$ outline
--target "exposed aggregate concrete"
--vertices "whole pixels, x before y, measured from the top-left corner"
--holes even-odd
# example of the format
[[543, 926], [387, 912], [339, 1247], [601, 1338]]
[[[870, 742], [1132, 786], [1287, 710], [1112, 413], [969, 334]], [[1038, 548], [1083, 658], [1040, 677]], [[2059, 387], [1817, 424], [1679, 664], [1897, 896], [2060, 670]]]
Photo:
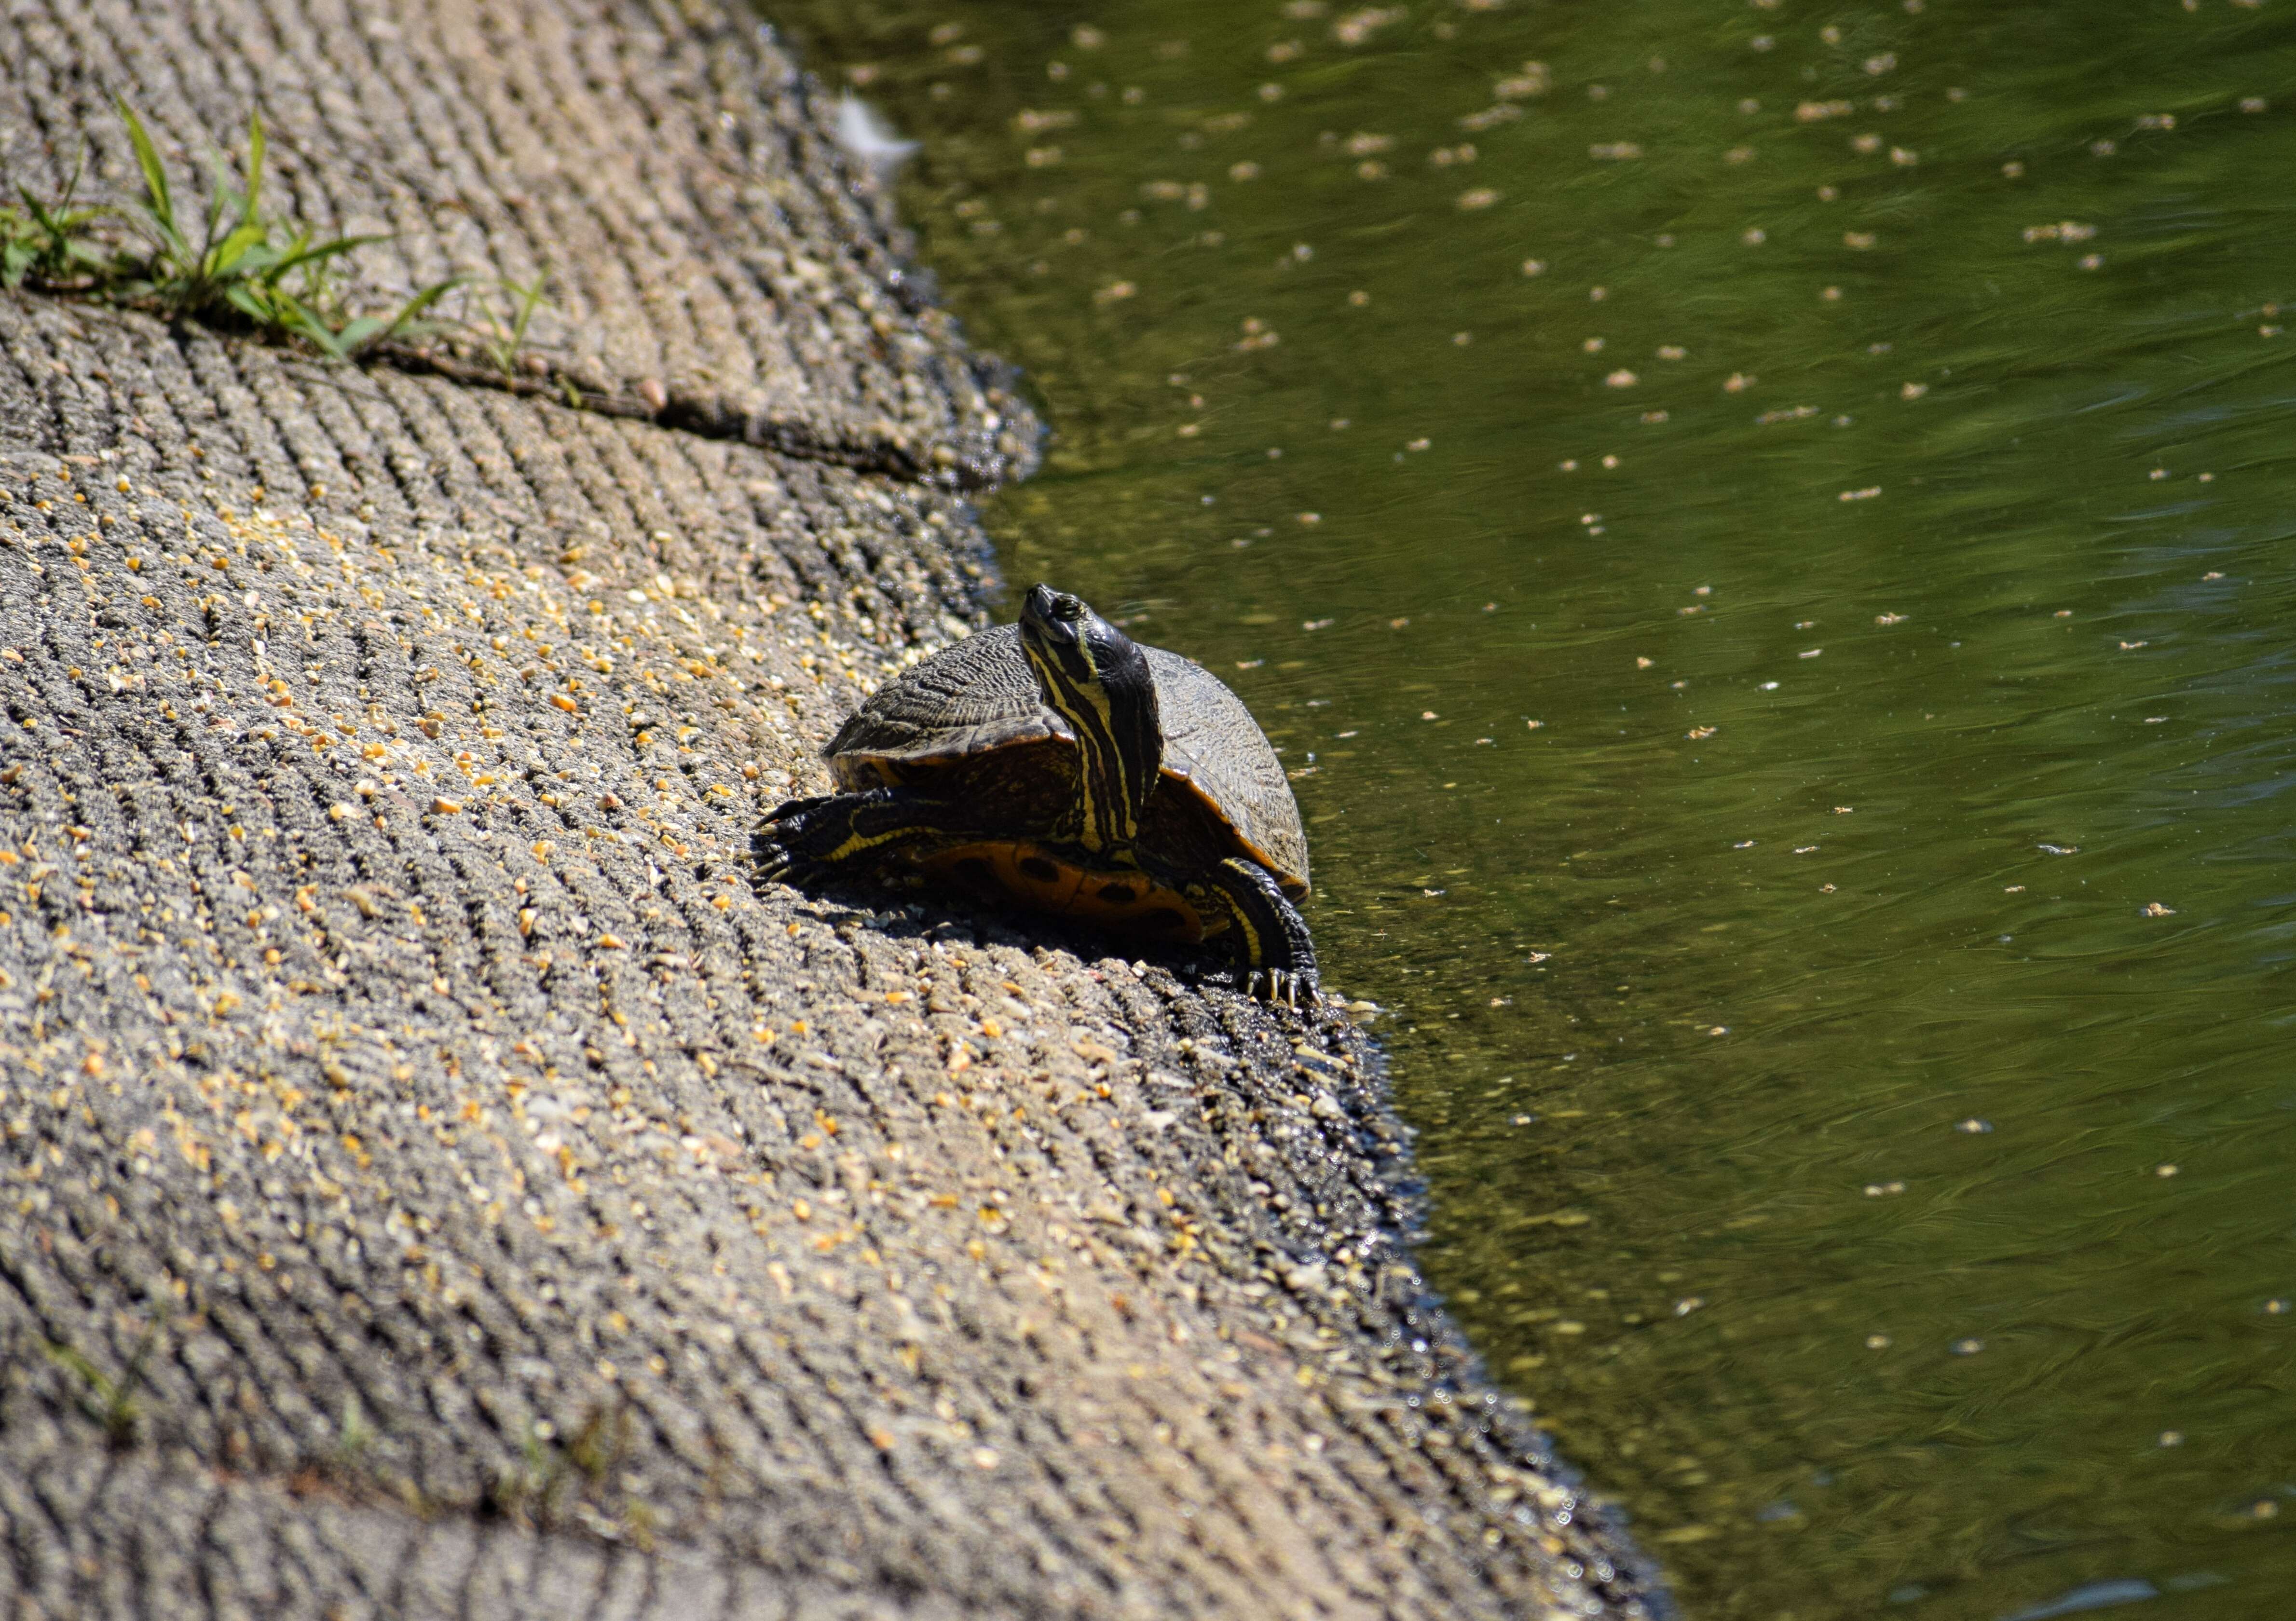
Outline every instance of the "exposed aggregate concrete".
[[1127, 963], [1102, 939], [900, 897], [755, 891], [741, 859], [760, 805], [826, 780], [813, 750], [874, 684], [980, 623], [986, 548], [962, 501], [934, 486], [398, 370], [323, 366], [250, 342], [54, 301], [0, 298], [0, 1539], [7, 1613], [29, 1616], [1645, 1616], [1661, 1604], [1513, 1404], [1488, 1388], [1398, 1248], [1414, 1220], [1404, 1142], [1351, 1027], [1267, 1011], [1179, 963]]

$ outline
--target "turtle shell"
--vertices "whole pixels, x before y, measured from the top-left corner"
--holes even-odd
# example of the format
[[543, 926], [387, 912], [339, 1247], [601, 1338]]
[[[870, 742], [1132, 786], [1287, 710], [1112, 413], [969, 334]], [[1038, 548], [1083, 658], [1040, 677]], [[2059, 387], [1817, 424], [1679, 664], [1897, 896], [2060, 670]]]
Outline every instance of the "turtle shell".
[[[1076, 792], [1076, 744], [1068, 721], [1044, 702], [1014, 625], [977, 634], [936, 654], [873, 695], [840, 730], [824, 751], [840, 787], [852, 791], [887, 784], [927, 787], [963, 798], [992, 792], [1012, 807], [1016, 836], [1049, 823]], [[1160, 778], [1143, 821], [1139, 843], [1190, 872], [1234, 853], [1267, 866], [1294, 900], [1309, 893], [1308, 842], [1281, 760], [1242, 701], [1211, 673], [1177, 653], [1145, 647], [1156, 686], [1163, 737]]]

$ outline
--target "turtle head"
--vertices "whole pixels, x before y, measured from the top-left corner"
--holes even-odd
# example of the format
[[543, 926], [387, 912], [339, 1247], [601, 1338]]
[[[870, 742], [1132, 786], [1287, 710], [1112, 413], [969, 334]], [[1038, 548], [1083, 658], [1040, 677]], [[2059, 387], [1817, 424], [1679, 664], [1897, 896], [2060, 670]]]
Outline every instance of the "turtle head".
[[1021, 641], [1046, 703], [1067, 720], [1075, 733], [1081, 757], [1077, 841], [1091, 850], [1127, 847], [1132, 842], [1160, 766], [1162, 741], [1153, 676], [1144, 651], [1080, 599], [1038, 583], [1027, 593], [1020, 620]]

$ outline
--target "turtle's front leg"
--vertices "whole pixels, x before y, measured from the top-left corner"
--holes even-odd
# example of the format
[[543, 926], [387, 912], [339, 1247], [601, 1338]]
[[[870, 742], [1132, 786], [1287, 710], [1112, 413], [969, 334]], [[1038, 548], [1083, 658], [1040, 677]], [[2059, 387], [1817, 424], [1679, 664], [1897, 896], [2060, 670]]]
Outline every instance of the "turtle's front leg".
[[1207, 910], [1226, 913], [1234, 937], [1237, 959], [1245, 971], [1247, 994], [1259, 994], [1264, 978], [1267, 999], [1295, 1006], [1302, 990], [1312, 1007], [1321, 1000], [1315, 950], [1307, 926], [1272, 874], [1254, 861], [1231, 856], [1222, 861], [1202, 881], [1190, 887], [1192, 899], [1200, 898]]
[[915, 854], [922, 847], [965, 831], [966, 818], [947, 805], [904, 789], [881, 788], [864, 791], [789, 800], [768, 814], [752, 833], [752, 852], [758, 882], [777, 880], [800, 886], [836, 876], [870, 876], [880, 872], [894, 860]]

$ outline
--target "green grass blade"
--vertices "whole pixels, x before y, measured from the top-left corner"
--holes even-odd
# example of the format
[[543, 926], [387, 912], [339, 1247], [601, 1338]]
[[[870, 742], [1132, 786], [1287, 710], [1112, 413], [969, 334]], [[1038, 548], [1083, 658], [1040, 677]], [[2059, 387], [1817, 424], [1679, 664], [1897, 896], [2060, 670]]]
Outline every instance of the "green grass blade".
[[319, 265], [368, 243], [388, 239], [383, 234], [334, 239], [306, 248], [301, 245], [302, 239], [282, 254], [276, 267], [277, 273]]
[[32, 194], [28, 188], [20, 184], [18, 189], [27, 210], [40, 231], [53, 241], [62, 239], [76, 222], [55, 216]]
[[463, 282], [464, 277], [455, 276], [447, 278], [422, 290], [396, 313], [358, 344], [350, 346], [355, 353], [406, 333], [426, 328], [418, 317], [440, 299]]
[[308, 307], [291, 295], [280, 291], [275, 297], [278, 313], [275, 318], [277, 324], [313, 343], [330, 357], [338, 360], [348, 360], [350, 356], [335, 332]]
[[250, 245], [238, 262], [234, 274], [237, 277], [267, 286], [275, 284], [277, 279], [276, 266], [283, 248], [266, 238]]
[[267, 244], [264, 251], [261, 266], [261, 276], [268, 284], [276, 285], [287, 272], [300, 265], [312, 240], [313, 233], [308, 226], [298, 225], [290, 240], [283, 244]]
[[142, 122], [124, 98], [115, 98], [118, 110], [128, 130], [146, 189], [144, 207], [162, 231], [180, 242], [166, 169]]
[[42, 229], [58, 243], [62, 244], [82, 236], [90, 224], [113, 211], [105, 208], [93, 207], [78, 209], [53, 209], [33, 202], [32, 210]]
[[404, 306], [393, 319], [391, 330], [396, 331], [405, 327], [447, 294], [463, 283], [464, 278], [459, 275], [447, 278], [422, 290]]
[[259, 112], [251, 109], [250, 114], [250, 151], [247, 184], [241, 217], [241, 228], [245, 229], [255, 225], [258, 217], [258, 199], [266, 152], [266, 131]]
[[538, 274], [529, 285], [522, 286], [513, 283], [508, 284], [519, 301], [519, 308], [513, 323], [511, 336], [511, 346], [513, 353], [523, 345], [526, 334], [536, 310], [548, 301], [545, 297], [545, 278]]
[[209, 256], [208, 274], [218, 279], [232, 275], [235, 270], [242, 275], [259, 274], [265, 267], [253, 251], [266, 244], [269, 233], [267, 225], [258, 221], [250, 221], [237, 227], [217, 245]]
[[210, 160], [210, 195], [206, 213], [204, 241], [210, 254], [217, 240], [223, 220], [242, 200], [231, 186], [221, 156], [217, 153]]
[[390, 330], [395, 323], [390, 317], [369, 316], [354, 320], [344, 326], [335, 335], [337, 342], [346, 356], [356, 356]]
[[82, 239], [74, 239], [65, 242], [61, 258], [66, 264], [82, 266], [95, 273], [122, 273], [132, 263], [126, 257], [109, 250], [102, 243]]

